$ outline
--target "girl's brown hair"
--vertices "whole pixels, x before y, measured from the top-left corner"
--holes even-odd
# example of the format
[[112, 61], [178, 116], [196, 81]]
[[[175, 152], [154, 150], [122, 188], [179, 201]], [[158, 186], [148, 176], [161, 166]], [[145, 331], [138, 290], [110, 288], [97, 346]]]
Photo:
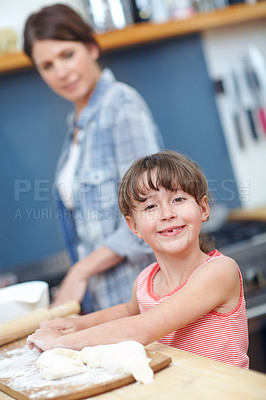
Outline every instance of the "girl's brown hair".
[[26, 22], [24, 30], [24, 51], [32, 60], [32, 48], [35, 41], [49, 39], [67, 41], [77, 41], [85, 44], [92, 43], [100, 49], [99, 45], [96, 40], [92, 28], [82, 19], [80, 15], [71, 8], [62, 4], [57, 4], [42, 8], [40, 11], [30, 15]]
[[[196, 202], [199, 204], [204, 196], [210, 197], [208, 190], [208, 184], [205, 176], [196, 163], [180, 153], [168, 150], [156, 153], [139, 159], [134, 162], [122, 179], [119, 190], [119, 206], [121, 211], [124, 216], [132, 216], [132, 210], [135, 209], [136, 203], [145, 201], [149, 189], [156, 190], [163, 188], [170, 191], [182, 190], [195, 198]], [[201, 248], [205, 253], [215, 248], [213, 242], [201, 234], [200, 241]]]

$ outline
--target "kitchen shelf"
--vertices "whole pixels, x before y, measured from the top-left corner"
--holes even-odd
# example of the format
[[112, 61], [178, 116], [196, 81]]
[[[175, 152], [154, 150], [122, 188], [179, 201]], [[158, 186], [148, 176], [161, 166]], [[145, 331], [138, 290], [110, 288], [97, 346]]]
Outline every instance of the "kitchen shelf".
[[170, 20], [164, 24], [148, 23], [142, 23], [127, 27], [121, 31], [116, 30], [102, 35], [97, 36], [99, 42], [103, 50], [109, 50], [136, 45], [165, 39], [204, 31], [235, 24], [266, 18], [266, 1], [253, 4], [242, 4], [226, 7], [226, 8], [210, 12], [198, 13], [186, 19], [178, 20]]
[[0, 73], [7, 72], [15, 70], [27, 68], [32, 66], [32, 64], [30, 60], [24, 53], [18, 53], [20, 52], [16, 53], [0, 55]]
[[247, 209], [239, 208], [231, 210], [228, 216], [228, 220], [231, 221], [257, 221], [266, 222], [266, 205], [259, 208], [251, 209]]
[[[160, 24], [148, 22], [149, 23], [141, 23], [129, 26], [122, 30], [116, 30], [102, 34], [96, 35], [103, 52], [134, 46], [146, 43], [150, 43], [193, 33], [197, 33], [212, 29], [266, 18], [266, 1], [262, 1], [254, 4], [238, 4], [214, 11], [202, 13], [198, 13], [193, 16], [186, 19], [178, 20], [169, 20], [168, 22]], [[31, 62], [25, 54], [20, 52], [13, 54], [7, 54], [0, 56], [0, 73], [12, 71], [31, 67]]]

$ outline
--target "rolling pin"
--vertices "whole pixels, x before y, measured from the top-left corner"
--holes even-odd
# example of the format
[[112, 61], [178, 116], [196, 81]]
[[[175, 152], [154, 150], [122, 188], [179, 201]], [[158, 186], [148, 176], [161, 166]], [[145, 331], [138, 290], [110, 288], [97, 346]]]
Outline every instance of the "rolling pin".
[[41, 308], [29, 313], [24, 316], [19, 317], [15, 319], [0, 324], [0, 346], [14, 341], [24, 337], [32, 333], [39, 328], [40, 322], [57, 317], [63, 317], [72, 314], [76, 314], [80, 312], [80, 306], [78, 302], [74, 301], [70, 301], [51, 309], [45, 308]]

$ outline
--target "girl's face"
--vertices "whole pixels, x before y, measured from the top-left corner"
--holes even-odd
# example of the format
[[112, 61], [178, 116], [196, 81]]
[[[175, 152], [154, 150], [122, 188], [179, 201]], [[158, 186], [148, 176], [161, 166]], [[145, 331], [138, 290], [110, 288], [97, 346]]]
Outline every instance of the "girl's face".
[[159, 191], [151, 190], [148, 193], [147, 199], [143, 202], [138, 203], [132, 217], [127, 216], [127, 221], [130, 228], [136, 235], [150, 245], [156, 255], [163, 254], [182, 254], [195, 246], [199, 249], [199, 236], [202, 222], [208, 219], [209, 213], [209, 208], [207, 200], [207, 196], [203, 196], [200, 206], [193, 196], [189, 195], [180, 189], [175, 192], [169, 191], [161, 187]]
[[60, 96], [74, 103], [76, 109], [78, 114], [86, 104], [94, 89], [99, 78], [101, 72], [97, 62], [99, 51], [95, 45], [91, 44], [86, 45], [80, 42], [70, 41], [48, 40], [39, 40], [34, 43], [32, 53], [33, 59], [38, 70], [44, 81]]

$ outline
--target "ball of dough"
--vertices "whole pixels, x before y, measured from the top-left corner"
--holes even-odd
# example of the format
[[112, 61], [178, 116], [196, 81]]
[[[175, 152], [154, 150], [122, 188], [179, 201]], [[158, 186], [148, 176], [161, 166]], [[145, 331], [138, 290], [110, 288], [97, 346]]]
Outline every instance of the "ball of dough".
[[42, 378], [49, 380], [59, 379], [65, 377], [77, 375], [86, 372], [87, 368], [85, 364], [81, 360], [79, 357], [79, 352], [74, 350], [59, 348], [54, 349], [45, 351], [39, 357], [37, 361], [37, 365], [40, 370], [40, 374]]

